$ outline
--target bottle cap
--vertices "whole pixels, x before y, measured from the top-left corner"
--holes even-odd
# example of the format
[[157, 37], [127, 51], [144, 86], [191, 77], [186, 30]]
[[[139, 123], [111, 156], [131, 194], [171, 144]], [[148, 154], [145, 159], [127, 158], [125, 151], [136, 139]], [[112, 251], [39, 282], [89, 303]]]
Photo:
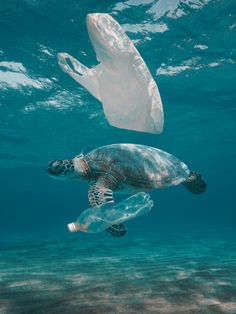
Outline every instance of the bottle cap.
[[75, 232], [79, 231], [78, 224], [73, 222], [74, 223], [71, 223], [67, 225], [69, 232]]

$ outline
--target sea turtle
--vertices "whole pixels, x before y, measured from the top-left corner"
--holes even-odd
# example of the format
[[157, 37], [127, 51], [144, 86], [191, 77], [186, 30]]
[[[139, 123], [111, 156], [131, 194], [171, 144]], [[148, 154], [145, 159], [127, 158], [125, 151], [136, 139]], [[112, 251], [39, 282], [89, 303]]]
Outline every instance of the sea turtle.
[[[88, 198], [91, 206], [96, 207], [109, 202], [114, 202], [113, 196], [113, 192], [131, 194], [140, 191], [147, 191], [181, 184], [194, 194], [201, 194], [206, 188], [206, 184], [199, 173], [193, 172], [188, 169], [187, 165], [172, 155], [166, 152], [156, 148], [142, 145], [130, 144], [113, 144], [94, 149], [86, 154], [83, 153], [70, 160], [55, 160], [50, 162], [48, 166], [48, 174], [53, 178], [65, 180], [69, 179], [73, 180], [77, 180], [81, 179], [89, 181], [90, 185], [88, 192]], [[123, 223], [119, 225], [114, 225], [106, 230], [116, 237], [124, 236], [127, 232], [127, 226]]]

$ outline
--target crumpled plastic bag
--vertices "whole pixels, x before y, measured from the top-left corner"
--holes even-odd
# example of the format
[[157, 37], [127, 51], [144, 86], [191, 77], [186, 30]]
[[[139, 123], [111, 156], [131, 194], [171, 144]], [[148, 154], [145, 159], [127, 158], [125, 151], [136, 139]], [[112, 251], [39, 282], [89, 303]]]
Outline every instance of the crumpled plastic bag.
[[83, 86], [95, 97], [102, 102], [105, 115], [110, 124], [115, 127], [145, 132], [152, 133], [161, 133], [163, 129], [164, 119], [162, 104], [158, 88], [145, 63], [132, 42], [123, 30], [119, 23], [112, 18], [109, 14], [97, 13], [87, 15], [87, 27], [90, 39], [96, 54], [97, 59], [100, 63], [96, 67], [88, 68], [70, 55], [66, 53], [58, 53], [58, 62], [63, 71], [67, 73]]

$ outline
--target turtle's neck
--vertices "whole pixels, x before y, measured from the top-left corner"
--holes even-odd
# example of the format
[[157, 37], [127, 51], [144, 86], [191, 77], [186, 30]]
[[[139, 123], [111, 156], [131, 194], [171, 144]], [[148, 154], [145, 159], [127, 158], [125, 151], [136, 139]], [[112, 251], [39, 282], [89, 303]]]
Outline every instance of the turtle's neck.
[[80, 157], [78, 158], [74, 158], [73, 161], [74, 165], [74, 169], [76, 173], [80, 174], [81, 177], [85, 179], [88, 179], [90, 175], [90, 170], [89, 166], [87, 162], [84, 157]]

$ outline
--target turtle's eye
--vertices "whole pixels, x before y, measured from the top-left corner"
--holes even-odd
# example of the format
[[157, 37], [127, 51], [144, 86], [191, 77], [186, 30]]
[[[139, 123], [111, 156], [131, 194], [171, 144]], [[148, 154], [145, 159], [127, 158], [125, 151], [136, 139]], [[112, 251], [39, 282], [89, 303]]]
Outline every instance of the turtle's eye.
[[60, 174], [62, 169], [63, 163], [64, 162], [60, 160], [56, 160], [51, 162], [48, 164], [48, 170], [49, 174], [54, 175]]

